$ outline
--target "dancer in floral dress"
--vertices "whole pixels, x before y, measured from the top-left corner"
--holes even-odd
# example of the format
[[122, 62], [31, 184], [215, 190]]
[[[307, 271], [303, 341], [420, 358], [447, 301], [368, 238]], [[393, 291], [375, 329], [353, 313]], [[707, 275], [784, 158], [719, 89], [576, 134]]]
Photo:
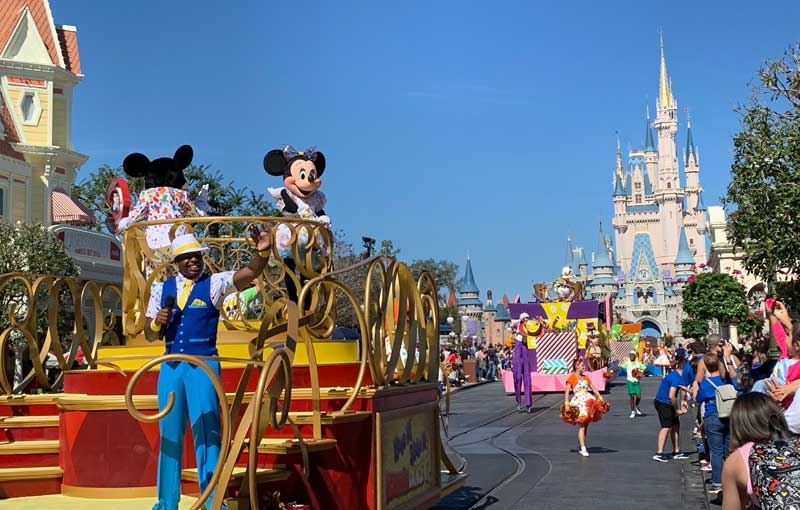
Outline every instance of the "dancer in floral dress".
[[[608, 410], [608, 405], [592, 384], [590, 380], [583, 372], [583, 366], [584, 362], [582, 358], [575, 358], [572, 363], [572, 374], [567, 378], [564, 397], [564, 405], [562, 409], [562, 419], [566, 422], [578, 426], [578, 439], [580, 447], [579, 453], [585, 457], [590, 456], [586, 447], [586, 439], [589, 424], [600, 420], [603, 413]], [[575, 394], [570, 400], [570, 391]]]

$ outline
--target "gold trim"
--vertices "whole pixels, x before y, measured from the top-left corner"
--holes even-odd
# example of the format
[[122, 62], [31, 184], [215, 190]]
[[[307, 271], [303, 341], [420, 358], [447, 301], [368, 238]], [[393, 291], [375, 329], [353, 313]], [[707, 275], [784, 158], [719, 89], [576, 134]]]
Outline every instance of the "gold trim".
[[0, 455], [38, 454], [51, 454], [59, 452], [59, 440], [32, 440], [30, 441], [18, 441], [0, 444]]
[[[91, 395], [71, 394], [67, 396], [62, 395], [57, 397], [54, 402], [60, 409], [68, 411], [102, 411], [123, 410], [127, 409], [124, 395]], [[347, 399], [353, 395], [353, 387], [347, 388], [328, 387], [320, 389], [320, 400], [332, 400]], [[145, 410], [158, 410], [157, 395], [138, 395], [133, 397], [137, 408]], [[373, 388], [362, 388], [357, 398], [372, 399], [379, 393], [383, 395], [389, 393], [403, 393], [408, 392], [408, 388], [403, 388], [380, 390]], [[291, 399], [296, 400], [309, 400], [313, 398], [312, 388], [292, 388]], [[248, 391], [243, 397], [243, 404], [251, 403], [253, 393]], [[226, 393], [228, 406], [234, 401], [236, 393]], [[426, 385], [419, 385], [418, 389], [426, 389]], [[434, 389], [437, 385], [430, 385]]]
[[65, 394], [24, 394], [20, 395], [12, 395], [0, 396], [0, 406], [40, 405], [50, 405], [55, 403], [55, 399], [64, 395]]
[[26, 467], [24, 468], [4, 468], [0, 469], [0, 482], [9, 481], [27, 480], [44, 479], [61, 478], [63, 474], [61, 467]]
[[59, 423], [59, 416], [55, 415], [50, 416], [18, 416], [0, 417], [0, 429], [19, 428], [50, 427], [58, 427]]
[[65, 496], [95, 499], [117, 499], [140, 498], [149, 498], [157, 496], [157, 490], [156, 486], [131, 487], [113, 488], [91, 487], [85, 487], [73, 486], [61, 484], [61, 494]]

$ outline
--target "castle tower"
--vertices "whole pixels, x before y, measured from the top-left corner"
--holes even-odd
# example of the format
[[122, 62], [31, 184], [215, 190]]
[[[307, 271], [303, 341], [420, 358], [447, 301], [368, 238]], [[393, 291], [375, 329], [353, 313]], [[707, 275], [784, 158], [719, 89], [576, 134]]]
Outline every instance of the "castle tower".
[[[483, 305], [479, 297], [480, 292], [475, 282], [470, 259], [468, 256], [462, 285], [459, 292], [458, 307], [459, 320], [465, 316], [478, 321], [479, 323], [483, 324]], [[482, 330], [479, 335], [483, 337]]]
[[690, 251], [685, 230], [685, 228], [681, 228], [680, 232], [678, 253], [674, 262], [676, 280], [681, 281], [685, 281], [688, 277], [694, 273], [695, 261]]
[[616, 282], [613, 277], [614, 269], [614, 264], [609, 253], [607, 245], [607, 241], [602, 228], [602, 224], [600, 222], [599, 233], [594, 260], [592, 266], [592, 278], [587, 287], [593, 297], [597, 299], [609, 292], [613, 292], [616, 288]]
[[663, 37], [661, 43], [660, 75], [659, 80], [659, 95], [657, 103], [657, 113], [654, 125], [657, 131], [658, 145], [658, 178], [655, 183], [656, 189], [662, 192], [677, 188], [679, 188], [677, 150], [676, 152], [676, 136], [678, 127], [677, 114], [677, 102], [672, 94], [671, 82], [668, 76], [664, 54]]
[[658, 152], [654, 142], [652, 130], [652, 122], [650, 118], [649, 107], [648, 105], [646, 116], [646, 127], [645, 144], [643, 150], [648, 175], [651, 183], [658, 184], [657, 165], [658, 167]]

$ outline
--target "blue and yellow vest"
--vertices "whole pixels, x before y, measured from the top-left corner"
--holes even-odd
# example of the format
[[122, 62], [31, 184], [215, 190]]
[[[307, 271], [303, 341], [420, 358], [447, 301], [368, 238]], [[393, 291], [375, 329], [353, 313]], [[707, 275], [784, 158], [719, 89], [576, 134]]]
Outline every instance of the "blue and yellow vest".
[[[166, 354], [179, 353], [194, 355], [208, 356], [217, 354], [216, 341], [218, 324], [220, 313], [214, 306], [210, 294], [211, 276], [204, 274], [194, 285], [183, 309], [179, 308], [176, 303], [170, 318], [165, 336], [166, 342]], [[176, 278], [172, 277], [165, 281], [162, 288], [161, 307], [164, 308], [167, 296], [177, 296], [177, 289]]]

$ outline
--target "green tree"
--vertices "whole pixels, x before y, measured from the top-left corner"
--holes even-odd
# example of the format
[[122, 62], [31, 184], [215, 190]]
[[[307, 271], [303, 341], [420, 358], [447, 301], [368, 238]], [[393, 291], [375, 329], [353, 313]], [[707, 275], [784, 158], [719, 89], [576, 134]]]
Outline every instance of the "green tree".
[[688, 282], [683, 292], [683, 309], [691, 318], [705, 321], [716, 319], [722, 323], [729, 322], [741, 322], [747, 318], [749, 310], [744, 287], [729, 274], [712, 272], [699, 274], [695, 280]]
[[399, 248], [395, 248], [391, 240], [382, 240], [381, 243], [381, 248], [379, 252], [380, 256], [390, 258], [397, 259], [398, 256], [401, 250]]
[[750, 313], [747, 318], [739, 323], [737, 328], [740, 335], [748, 336], [752, 335], [756, 331], [762, 329], [764, 324], [764, 320], [759, 316], [753, 313]]
[[438, 260], [431, 258], [427, 259], [415, 259], [409, 266], [413, 274], [418, 277], [421, 272], [426, 271], [431, 272], [434, 276], [441, 300], [446, 302], [450, 288], [455, 288], [457, 284], [458, 265], [450, 261], [442, 259]]
[[794, 45], [787, 50], [781, 59], [765, 61], [757, 73], [757, 84], [748, 103], [740, 109], [742, 116], [742, 131], [734, 137], [734, 159], [731, 179], [723, 202], [732, 209], [728, 223], [728, 233], [732, 243], [742, 252], [744, 268], [768, 283], [773, 291], [777, 273], [800, 274], [800, 222], [795, 220], [800, 205], [800, 138], [800, 45]]
[[681, 326], [681, 335], [685, 338], [691, 338], [699, 340], [703, 338], [707, 335], [709, 330], [708, 321], [691, 318], [687, 318], [682, 321]]
[[[61, 241], [49, 230], [41, 224], [20, 224], [11, 225], [0, 221], [0, 275], [17, 272], [28, 275], [79, 276], [79, 269], [72, 258], [68, 256]], [[0, 333], [11, 326], [9, 314], [14, 312], [20, 319], [29, 309], [30, 303], [28, 293], [21, 283], [11, 281], [0, 290]], [[66, 287], [62, 287], [58, 295], [60, 310], [57, 326], [62, 345], [66, 347], [71, 341], [71, 334], [74, 320], [72, 296]], [[35, 336], [41, 343], [47, 330], [48, 292], [39, 292], [34, 296], [37, 311]], [[20, 367], [26, 350], [24, 339], [16, 332], [11, 332], [12, 346], [18, 347], [20, 355], [14, 362], [7, 358], [0, 358], [6, 365], [7, 373], [14, 373], [13, 362]]]

